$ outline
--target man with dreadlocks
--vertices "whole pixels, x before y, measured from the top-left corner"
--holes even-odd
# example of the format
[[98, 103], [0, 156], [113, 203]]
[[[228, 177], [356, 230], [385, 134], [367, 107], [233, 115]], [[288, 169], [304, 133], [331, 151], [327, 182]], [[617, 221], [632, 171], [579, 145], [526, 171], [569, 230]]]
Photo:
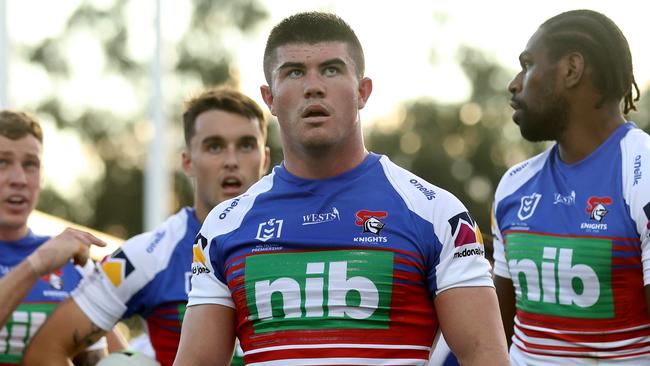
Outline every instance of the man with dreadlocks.
[[502, 178], [495, 195], [493, 221], [496, 286], [513, 365], [650, 365], [650, 320], [647, 303], [650, 296], [650, 171], [644, 172], [650, 162], [650, 137], [624, 117], [634, 108], [639, 94], [634, 78], [630, 51], [626, 39], [614, 22], [602, 14], [587, 10], [576, 10], [560, 14], [544, 22], [531, 38], [520, 56], [521, 70], [507, 87], [512, 95], [513, 119], [526, 139], [532, 141], [556, 141], [554, 145], [544, 152], [511, 168]]

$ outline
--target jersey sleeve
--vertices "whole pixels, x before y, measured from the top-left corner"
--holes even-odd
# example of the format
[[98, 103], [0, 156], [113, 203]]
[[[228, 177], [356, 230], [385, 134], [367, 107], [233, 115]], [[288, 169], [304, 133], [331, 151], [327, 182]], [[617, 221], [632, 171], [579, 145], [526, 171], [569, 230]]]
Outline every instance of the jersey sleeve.
[[503, 239], [501, 232], [499, 228], [499, 224], [497, 220], [496, 211], [496, 205], [493, 205], [491, 212], [491, 229], [493, 237], [493, 245], [494, 253], [493, 251], [494, 263], [494, 274], [501, 277], [506, 278], [511, 278], [510, 273], [508, 269], [507, 263], [505, 255], [505, 249]]
[[235, 308], [224, 274], [220, 269], [220, 264], [221, 260], [219, 252], [218, 240], [214, 235], [214, 231], [212, 226], [214, 221], [210, 214], [206, 219], [200, 232], [197, 236], [193, 248], [193, 257], [192, 268], [191, 289], [189, 295], [188, 306], [207, 304], [217, 304]]
[[445, 192], [448, 198], [438, 204], [437, 211], [434, 215], [434, 230], [440, 245], [438, 262], [434, 267], [429, 269], [429, 282], [435, 282], [435, 291], [436, 295], [445, 290], [458, 287], [494, 287], [491, 274], [491, 267], [486, 258], [482, 236], [477, 224], [462, 203], [455, 197], [449, 193]]
[[643, 272], [644, 285], [650, 285], [650, 171], [648, 167], [650, 163], [650, 136], [641, 130], [635, 129], [630, 132], [622, 142], [622, 171], [623, 193], [630, 210], [630, 215], [637, 228], [639, 234]]
[[[97, 264], [93, 273], [83, 279], [79, 286], [72, 294], [72, 298], [91, 321], [104, 330], [109, 331], [125, 314], [137, 312], [135, 307], [141, 302], [133, 301], [160, 271], [167, 267], [173, 246], [168, 244], [175, 242], [177, 235], [183, 235], [185, 231], [172, 227], [168, 222], [154, 231], [141, 234], [130, 239], [126, 242], [115, 252]], [[147, 250], [153, 243], [159, 247], [168, 246], [170, 250], [164, 252], [152, 252]], [[183, 220], [169, 220], [181, 222]]]

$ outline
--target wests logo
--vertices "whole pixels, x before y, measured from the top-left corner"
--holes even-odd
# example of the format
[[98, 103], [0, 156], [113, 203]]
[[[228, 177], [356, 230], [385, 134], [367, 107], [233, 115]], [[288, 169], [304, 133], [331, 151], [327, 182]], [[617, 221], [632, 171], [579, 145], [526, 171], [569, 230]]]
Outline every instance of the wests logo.
[[611, 205], [612, 201], [611, 197], [604, 197], [590, 196], [587, 202], [587, 206], [585, 211], [590, 215], [590, 219], [600, 222], [602, 222], [607, 213], [609, 212], [605, 206], [606, 205]]
[[363, 233], [369, 232], [373, 234], [378, 235], [385, 225], [381, 220], [387, 217], [388, 213], [384, 211], [374, 211], [363, 210], [355, 212], [356, 218], [355, 225], [363, 227]]

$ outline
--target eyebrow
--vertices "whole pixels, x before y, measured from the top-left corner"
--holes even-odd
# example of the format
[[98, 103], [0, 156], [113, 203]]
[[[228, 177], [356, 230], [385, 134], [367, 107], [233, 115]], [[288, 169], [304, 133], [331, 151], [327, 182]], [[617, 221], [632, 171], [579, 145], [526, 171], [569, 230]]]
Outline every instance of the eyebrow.
[[[227, 140], [221, 136], [217, 135], [212, 135], [214, 136], [209, 136], [202, 140], [202, 145], [204, 145], [216, 142], [219, 143], [223, 143]], [[253, 135], [245, 135], [238, 137], [236, 141], [238, 142], [247, 141], [257, 141], [257, 137]]]
[[[336, 65], [346, 67], [347, 65], [343, 59], [337, 57], [337, 58], [328, 59], [318, 65], [320, 68], [328, 66]], [[305, 63], [301, 62], [286, 62], [279, 66], [277, 70], [280, 71], [284, 69], [291, 68], [305, 68]]]

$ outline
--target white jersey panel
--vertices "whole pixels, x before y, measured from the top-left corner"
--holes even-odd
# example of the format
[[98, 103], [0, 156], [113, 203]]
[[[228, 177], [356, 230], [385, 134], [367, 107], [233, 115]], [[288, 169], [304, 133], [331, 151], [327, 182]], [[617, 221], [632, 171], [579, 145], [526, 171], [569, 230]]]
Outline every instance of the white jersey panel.
[[239, 228], [245, 216], [252, 207], [257, 196], [271, 189], [273, 185], [273, 173], [266, 176], [249, 188], [247, 192], [236, 198], [225, 201], [215, 207], [208, 215], [198, 235], [203, 238], [204, 242], [198, 239], [193, 248], [194, 256], [192, 266], [191, 290], [189, 294], [188, 306], [203, 304], [217, 304], [235, 308], [229, 288], [226, 283], [218, 278], [211, 262], [217, 258], [212, 258], [210, 253], [219, 250], [211, 248], [215, 238], [233, 231]]
[[[98, 326], [108, 331], [121, 319], [127, 309], [126, 303], [160, 272], [166, 269], [172, 254], [181, 238], [186, 234], [187, 210], [181, 210], [161, 224], [155, 230], [138, 235], [126, 241], [115, 253], [97, 265], [93, 274], [84, 278], [77, 289], [73, 292], [72, 297], [86, 315]], [[151, 254], [155, 248], [156, 254]]]
[[[435, 269], [436, 273], [436, 294], [447, 289], [457, 287], [484, 286], [494, 287], [490, 272], [490, 264], [484, 256], [484, 249], [480, 230], [463, 205], [457, 198], [447, 191], [429, 183], [423, 179], [391, 162], [387, 157], [383, 156], [380, 160], [387, 178], [406, 204], [409, 209], [423, 219], [432, 224], [432, 235], [442, 246], [438, 264]], [[468, 242], [463, 242], [461, 236], [465, 233], [469, 233], [474, 238]]]

